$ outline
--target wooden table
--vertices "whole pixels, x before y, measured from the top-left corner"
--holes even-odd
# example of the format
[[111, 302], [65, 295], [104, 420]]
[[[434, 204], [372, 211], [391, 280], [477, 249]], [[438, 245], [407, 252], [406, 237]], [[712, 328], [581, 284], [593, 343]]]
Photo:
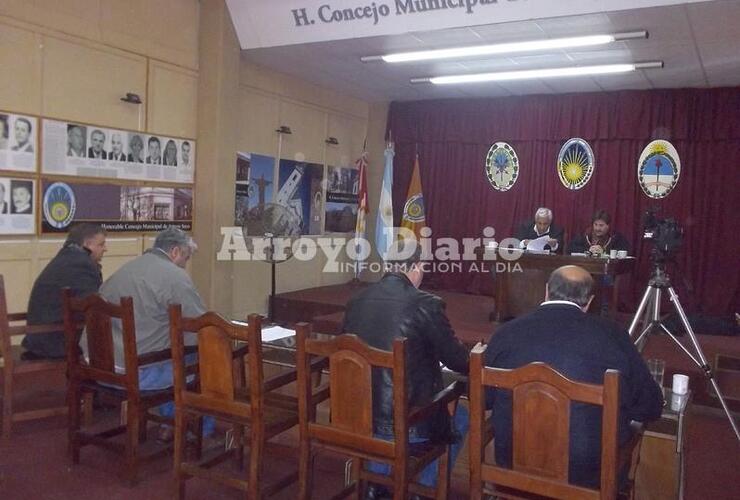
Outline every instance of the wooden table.
[[635, 477], [635, 500], [667, 500], [682, 499], [684, 491], [685, 445], [686, 420], [692, 396], [691, 391], [684, 395], [676, 395], [668, 388], [664, 388], [664, 395], [666, 403], [660, 419], [646, 425], [640, 451], [640, 458]]
[[522, 315], [535, 309], [544, 299], [545, 285], [552, 271], [564, 265], [576, 265], [585, 269], [594, 277], [596, 296], [590, 310], [596, 313], [602, 313], [602, 303], [608, 304], [608, 313], [614, 317], [618, 303], [618, 293], [622, 276], [633, 271], [635, 264], [635, 258], [616, 259], [593, 257], [532, 253], [515, 250], [487, 250], [478, 254], [480, 265], [490, 270], [494, 283], [494, 295], [496, 306], [492, 319], [498, 322]]

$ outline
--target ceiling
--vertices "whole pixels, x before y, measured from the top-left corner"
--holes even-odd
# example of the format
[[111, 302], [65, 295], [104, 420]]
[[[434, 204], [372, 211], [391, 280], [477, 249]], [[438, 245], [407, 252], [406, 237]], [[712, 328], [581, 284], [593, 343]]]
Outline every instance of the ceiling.
[[[740, 0], [716, 0], [716, 1], [553, 18], [395, 35], [246, 50], [241, 51], [244, 60], [371, 102], [384, 101], [590, 92], [635, 89], [740, 86]], [[391, 65], [383, 62], [362, 63], [359, 57], [394, 52], [604, 33], [628, 32], [647, 29], [650, 38], [617, 42], [599, 47], [556, 50], [505, 57], [497, 56], [466, 60], [408, 63]], [[603, 76], [456, 85], [410, 84], [409, 78], [454, 74], [532, 69], [546, 67], [650, 61], [663, 60], [665, 68], [639, 70], [631, 73]]]

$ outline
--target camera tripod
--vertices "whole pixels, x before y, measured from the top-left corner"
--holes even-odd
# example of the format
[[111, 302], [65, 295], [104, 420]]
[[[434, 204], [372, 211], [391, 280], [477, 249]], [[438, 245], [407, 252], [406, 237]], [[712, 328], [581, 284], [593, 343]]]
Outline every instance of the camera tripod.
[[[638, 324], [642, 319], [644, 328], [634, 342], [638, 349], [642, 349], [642, 341], [653, 329], [660, 329], [670, 337], [679, 347], [702, 371], [711, 384], [738, 440], [740, 443], [740, 433], [737, 425], [722, 395], [709, 365], [704, 355], [677, 295], [664, 268], [662, 262], [656, 260], [654, 269], [645, 292], [629, 328], [629, 336], [633, 338]], [[678, 314], [695, 352], [693, 354], [664, 324], [660, 318], [661, 297], [663, 290], [667, 290], [670, 301]]]

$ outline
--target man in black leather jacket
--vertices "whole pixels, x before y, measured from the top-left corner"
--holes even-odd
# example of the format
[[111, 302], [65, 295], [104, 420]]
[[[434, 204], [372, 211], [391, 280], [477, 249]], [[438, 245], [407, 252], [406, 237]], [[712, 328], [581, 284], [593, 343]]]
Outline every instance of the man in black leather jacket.
[[[426, 405], [443, 386], [440, 362], [454, 371], [467, 374], [469, 367], [469, 351], [456, 337], [445, 314], [443, 301], [437, 296], [418, 290], [424, 274], [423, 263], [419, 262], [420, 250], [417, 246], [417, 251], [409, 258], [394, 264], [398, 271], [385, 274], [382, 279], [354, 296], [347, 305], [342, 332], [356, 334], [372, 347], [392, 351], [392, 343], [395, 337], [406, 337], [409, 405]], [[453, 443], [450, 467], [454, 464], [455, 457], [468, 426], [468, 414], [459, 406], [453, 424], [445, 410], [409, 429], [410, 442], [431, 441]], [[375, 436], [393, 439], [393, 390], [391, 372], [385, 369], [378, 369], [373, 376], [373, 415]], [[435, 461], [421, 473], [420, 483], [430, 485], [435, 484], [437, 467]], [[380, 473], [388, 473], [383, 464], [371, 464], [371, 470]]]

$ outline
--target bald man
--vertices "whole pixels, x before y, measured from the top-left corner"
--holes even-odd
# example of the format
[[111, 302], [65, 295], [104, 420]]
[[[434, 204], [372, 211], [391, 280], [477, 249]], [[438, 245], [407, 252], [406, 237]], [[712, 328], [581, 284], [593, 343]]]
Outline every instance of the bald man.
[[[488, 344], [485, 354], [486, 366], [514, 369], [536, 361], [544, 362], [567, 377], [580, 382], [603, 384], [604, 372], [608, 369], [620, 370], [619, 444], [625, 444], [631, 437], [630, 421], [646, 422], [660, 417], [663, 404], [663, 393], [651, 376], [649, 370], [631, 341], [625, 329], [607, 319], [586, 313], [592, 301], [593, 279], [588, 272], [578, 266], [565, 266], [555, 270], [551, 275], [545, 289], [545, 300], [535, 311], [511, 321], [498, 328]], [[599, 408], [586, 405], [574, 405], [571, 412], [569, 481], [588, 487], [598, 487], [600, 478], [601, 421]], [[508, 393], [491, 390], [486, 395], [488, 408], [493, 408], [493, 423], [496, 437], [495, 444], [497, 463], [510, 468], [512, 460], [512, 442], [511, 397]]]

